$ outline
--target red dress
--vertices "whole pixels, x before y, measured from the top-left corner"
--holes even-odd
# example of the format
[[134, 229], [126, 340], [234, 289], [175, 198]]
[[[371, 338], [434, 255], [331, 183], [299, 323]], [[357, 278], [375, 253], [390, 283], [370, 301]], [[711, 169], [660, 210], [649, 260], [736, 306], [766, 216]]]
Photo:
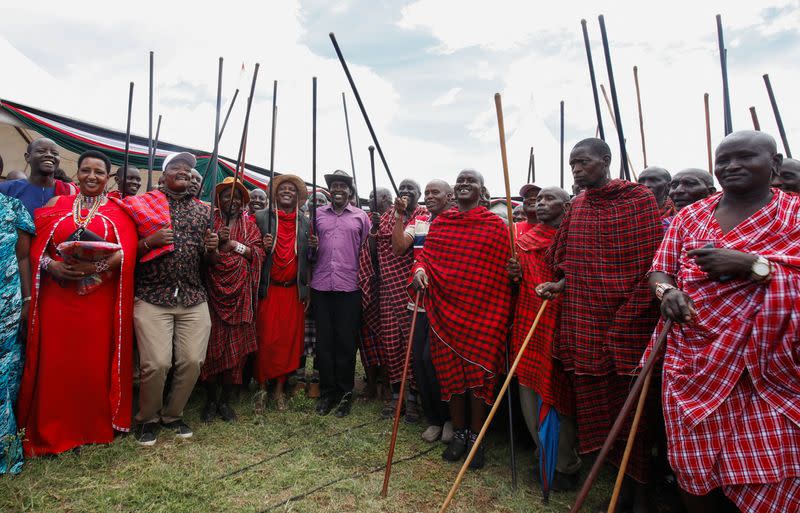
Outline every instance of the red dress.
[[[298, 266], [296, 251], [296, 235], [297, 231], [296, 212], [288, 213], [278, 210], [277, 227], [277, 240], [272, 253], [272, 266], [270, 270], [270, 284], [265, 298], [259, 304], [257, 328], [258, 338], [258, 348], [255, 372], [256, 379], [260, 384], [270, 379], [282, 377], [294, 371], [299, 367], [304, 345], [305, 326], [304, 321], [304, 305], [299, 299], [297, 280]], [[283, 286], [273, 282], [285, 283], [295, 282], [289, 286]]]
[[86, 227], [107, 241], [121, 244], [123, 251], [122, 267], [88, 295], [77, 295], [74, 282], [62, 286], [52, 276], [39, 270], [39, 263], [45, 252], [55, 260], [61, 260], [55, 253], [55, 247], [66, 240], [77, 228], [72, 216], [72, 206], [75, 196], [64, 196], [52, 207], [37, 209], [35, 216], [37, 233], [32, 246], [33, 289], [25, 365], [17, 408], [19, 423], [25, 430], [24, 450], [27, 457], [61, 453], [83, 444], [112, 442], [115, 431], [129, 431], [132, 411], [132, 336], [133, 274], [136, 258], [137, 235], [135, 225], [113, 198], [100, 208]]

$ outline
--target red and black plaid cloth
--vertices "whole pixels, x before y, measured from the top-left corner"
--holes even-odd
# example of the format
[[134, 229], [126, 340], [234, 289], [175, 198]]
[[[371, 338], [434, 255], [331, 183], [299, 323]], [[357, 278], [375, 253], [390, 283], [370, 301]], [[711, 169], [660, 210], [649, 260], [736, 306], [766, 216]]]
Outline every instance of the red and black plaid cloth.
[[647, 273], [664, 234], [655, 198], [645, 186], [616, 179], [598, 189], [588, 189], [575, 198], [560, 227], [553, 244], [546, 257], [558, 275], [566, 278], [559, 328], [555, 338], [554, 354], [569, 372], [599, 376], [611, 373], [636, 374], [642, 354], [651, 336], [658, 317], [658, 308], [647, 285]]
[[361, 291], [362, 315], [361, 337], [359, 343], [359, 352], [361, 357], [364, 368], [375, 367], [381, 365], [379, 350], [380, 317], [379, 304], [378, 278], [369, 248], [369, 238], [363, 245], [359, 254], [359, 263], [358, 284]]
[[673, 201], [668, 197], [667, 197], [664, 202], [662, 206], [659, 210], [659, 214], [662, 219], [674, 217], [677, 213], [677, 209]]
[[[220, 252], [216, 262], [209, 265], [207, 283], [212, 325], [206, 358], [201, 371], [201, 380], [234, 368], [238, 371], [231, 382], [235, 384], [241, 383], [241, 370], [246, 356], [257, 350], [255, 323], [258, 287], [265, 253], [260, 231], [253, 219], [239, 216], [230, 229], [230, 240], [244, 244], [252, 251], [249, 258], [234, 251]], [[213, 225], [217, 231], [224, 225], [218, 214]]]
[[431, 350], [433, 363], [439, 380], [443, 400], [448, 400], [452, 394], [463, 394], [468, 388], [488, 403], [492, 403], [496, 375], [502, 364], [503, 354], [512, 307], [511, 287], [506, 268], [511, 255], [508, 230], [502, 219], [482, 206], [466, 212], [460, 212], [455, 208], [442, 213], [432, 223], [423, 248], [412, 271], [424, 268], [430, 283], [423, 301], [431, 326]]
[[[543, 402], [552, 406], [562, 415], [574, 416], [574, 402], [572, 386], [569, 378], [559, 361], [553, 358], [552, 350], [553, 340], [559, 317], [561, 300], [558, 298], [549, 302], [542, 315], [516, 371], [516, 375], [521, 385], [533, 390], [542, 397]], [[516, 304], [512, 333], [513, 355], [518, 354], [541, 306], [542, 300], [535, 292], [536, 285], [554, 280], [552, 269], [547, 264], [544, 257], [547, 250], [552, 244], [557, 230], [544, 224], [538, 224], [533, 226], [516, 241], [517, 258], [522, 268], [523, 275]]]
[[[699, 495], [721, 486], [743, 511], [790, 511], [761, 502], [764, 496], [780, 498], [776, 504], [800, 504], [800, 383], [800, 222], [800, 199], [775, 189], [770, 203], [725, 234], [713, 215], [722, 195], [718, 194], [683, 208], [673, 220], [651, 268], [674, 276], [678, 287], [691, 297], [698, 313], [692, 323], [674, 326], [669, 335], [663, 367], [663, 397], [670, 460], [682, 487]], [[724, 282], [712, 281], [686, 252], [707, 246], [710, 242], [716, 247], [763, 255], [774, 266], [770, 281], [761, 283], [748, 279], [735, 279]], [[763, 497], [754, 503], [749, 497]]]
[[[161, 229], [171, 228], [171, 221], [169, 203], [164, 193], [159, 190], [154, 190], [145, 194], [125, 197], [122, 201], [125, 208], [136, 224], [139, 238], [145, 238]], [[174, 250], [174, 245], [170, 244], [150, 251], [141, 257], [139, 262], [147, 262]]]
[[[380, 274], [379, 278], [380, 290], [379, 294], [380, 328], [379, 346], [381, 363], [387, 367], [390, 384], [401, 382], [405, 355], [408, 339], [412, 312], [408, 308], [408, 299], [406, 288], [411, 269], [414, 262], [414, 255], [411, 246], [402, 256], [395, 256], [391, 245], [392, 232], [396, 222], [394, 209], [390, 209], [381, 216], [377, 237], [377, 250]], [[404, 228], [417, 217], [427, 214], [427, 208], [418, 205], [412, 214], [404, 224]], [[411, 380], [413, 389], [413, 373], [409, 373]]]

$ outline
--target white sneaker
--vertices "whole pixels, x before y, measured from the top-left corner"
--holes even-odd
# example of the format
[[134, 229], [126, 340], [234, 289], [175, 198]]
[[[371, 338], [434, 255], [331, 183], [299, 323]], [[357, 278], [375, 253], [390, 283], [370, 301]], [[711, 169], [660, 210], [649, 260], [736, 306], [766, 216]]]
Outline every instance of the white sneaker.
[[429, 443], [432, 443], [436, 441], [441, 437], [442, 431], [442, 427], [435, 425], [429, 425], [425, 431], [423, 432], [421, 436], [423, 440]]
[[448, 421], [444, 424], [441, 435], [441, 439], [442, 443], [448, 444], [452, 441], [454, 434], [453, 426], [451, 421]]

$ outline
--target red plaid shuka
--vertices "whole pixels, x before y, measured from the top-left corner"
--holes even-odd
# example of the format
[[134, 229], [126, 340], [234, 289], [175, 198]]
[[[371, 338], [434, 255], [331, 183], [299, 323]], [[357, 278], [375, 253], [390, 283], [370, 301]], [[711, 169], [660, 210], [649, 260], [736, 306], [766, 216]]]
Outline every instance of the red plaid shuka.
[[[572, 387], [569, 378], [560, 363], [553, 358], [552, 349], [554, 333], [557, 327], [561, 300], [558, 298], [549, 302], [518, 366], [516, 374], [520, 384], [533, 390], [542, 397], [544, 403], [551, 405], [562, 415], [574, 416], [574, 403]], [[522, 268], [523, 276], [516, 305], [512, 334], [513, 354], [518, 353], [542, 303], [535, 291], [537, 285], [554, 280], [554, 276], [544, 257], [546, 251], [551, 245], [558, 230], [544, 224], [533, 225], [525, 234], [516, 241], [517, 257]]]
[[[379, 348], [382, 362], [387, 368], [390, 383], [399, 383], [401, 379], [410, 326], [412, 312], [408, 308], [407, 283], [414, 260], [413, 248], [409, 248], [402, 256], [395, 256], [392, 249], [391, 238], [396, 221], [394, 208], [381, 215], [377, 238], [377, 249], [380, 274], [379, 278], [380, 288], [379, 298], [380, 318], [380, 329]], [[412, 214], [404, 224], [404, 228], [419, 216], [425, 215], [428, 209], [418, 205]], [[409, 373], [410, 378], [413, 384], [413, 373]]]
[[664, 202], [662, 206], [659, 210], [659, 214], [662, 219], [670, 218], [675, 216], [677, 212], [677, 209], [673, 201], [668, 197], [667, 197]]
[[361, 298], [362, 306], [362, 323], [359, 347], [362, 363], [365, 368], [376, 367], [381, 364], [379, 350], [380, 317], [378, 289], [378, 277], [373, 264], [371, 252], [369, 250], [369, 238], [364, 244], [359, 254], [359, 266], [358, 283], [362, 294]]
[[440, 214], [431, 225], [423, 248], [412, 271], [424, 269], [430, 281], [423, 302], [431, 327], [431, 352], [443, 400], [448, 401], [453, 394], [463, 394], [468, 389], [488, 403], [493, 402], [496, 375], [502, 364], [504, 347], [512, 306], [511, 288], [506, 267], [510, 254], [508, 228], [501, 218], [482, 206], [462, 213], [454, 208]]
[[558, 333], [555, 338], [554, 355], [564, 364], [564, 368], [575, 373], [599, 376], [611, 373], [636, 374], [642, 354], [657, 322], [658, 308], [647, 286], [647, 272], [663, 235], [663, 230], [654, 196], [645, 186], [616, 179], [598, 189], [588, 189], [575, 198], [560, 227], [555, 240], [547, 255], [548, 261], [566, 281]]
[[[154, 190], [142, 195], [126, 196], [123, 200], [123, 205], [136, 224], [139, 238], [145, 238], [161, 229], [171, 228], [171, 221], [169, 203], [164, 193], [159, 190]], [[170, 244], [150, 251], [141, 257], [139, 262], [147, 262], [174, 250], [174, 245]]]
[[[249, 259], [234, 251], [220, 252], [216, 263], [209, 264], [207, 286], [212, 326], [206, 358], [202, 368], [200, 377], [204, 380], [211, 376], [227, 371], [231, 372], [229, 381], [235, 384], [241, 384], [242, 371], [247, 355], [257, 350], [255, 319], [257, 303], [257, 296], [262, 264], [265, 254], [260, 231], [253, 219], [239, 216], [230, 230], [230, 240], [242, 243], [252, 251]], [[223, 222], [217, 213], [214, 220], [215, 232], [223, 226]]]
[[[766, 512], [793, 511], [800, 502], [800, 365], [800, 239], [800, 199], [774, 189], [771, 202], [727, 233], [722, 232], [713, 214], [723, 194], [717, 194], [682, 209], [674, 219], [650, 269], [675, 276], [677, 285], [693, 299], [698, 314], [692, 323], [674, 326], [669, 335], [663, 368], [663, 399], [670, 460], [681, 486], [692, 494], [704, 494], [719, 486], [744, 511]], [[747, 279], [734, 279], [723, 283], [709, 279], [686, 252], [709, 245], [762, 255], [774, 265], [771, 279], [763, 284]]]

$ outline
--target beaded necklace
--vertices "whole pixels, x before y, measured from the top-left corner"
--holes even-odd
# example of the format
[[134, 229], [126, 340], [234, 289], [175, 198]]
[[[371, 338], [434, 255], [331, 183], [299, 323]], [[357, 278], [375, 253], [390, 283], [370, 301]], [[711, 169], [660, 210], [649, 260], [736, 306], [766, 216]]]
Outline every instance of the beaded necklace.
[[[101, 194], [97, 196], [84, 196], [83, 194], [79, 193], [73, 203], [73, 219], [75, 223], [79, 228], [83, 228], [88, 225], [97, 212], [102, 203], [104, 202], [105, 194]], [[82, 216], [81, 213], [82, 207], [85, 202], [89, 211], [86, 216]]]

